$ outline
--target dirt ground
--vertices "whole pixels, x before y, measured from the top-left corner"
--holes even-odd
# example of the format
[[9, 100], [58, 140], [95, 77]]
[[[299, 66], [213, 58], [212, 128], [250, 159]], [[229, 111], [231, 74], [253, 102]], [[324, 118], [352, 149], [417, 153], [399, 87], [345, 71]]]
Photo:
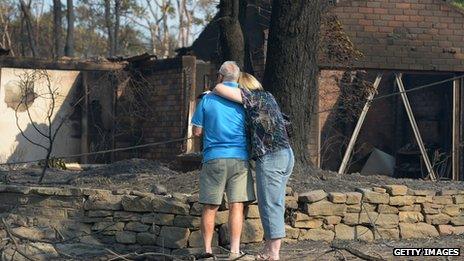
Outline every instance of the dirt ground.
[[[464, 236], [449, 236], [447, 237], [394, 241], [379, 241], [368, 243], [359, 241], [341, 242], [336, 242], [340, 245], [348, 247], [377, 258], [382, 258], [386, 260], [463, 260], [464, 252]], [[281, 256], [282, 260], [363, 260], [355, 256], [344, 250], [332, 251], [330, 244], [319, 241], [300, 241], [296, 243], [284, 243], [282, 247]], [[426, 257], [422, 256], [416, 257], [399, 257], [393, 256], [393, 248], [414, 248], [460, 248], [461, 253], [460, 257]], [[261, 244], [247, 246], [246, 251], [252, 253], [256, 253], [261, 249]]]
[[[144, 192], [153, 192], [161, 190], [172, 192], [193, 193], [198, 190], [198, 171], [184, 173], [171, 170], [164, 164], [155, 161], [140, 159], [130, 159], [121, 161], [106, 165], [91, 168], [81, 171], [76, 171], [53, 169], [48, 170], [44, 179], [43, 186], [73, 186], [113, 190], [118, 189], [127, 189], [136, 190]], [[29, 166], [11, 170], [0, 170], [0, 183], [9, 184], [18, 184], [31, 185], [36, 184], [40, 176], [41, 169], [37, 166]]]
[[375, 186], [379, 186], [391, 184], [398, 184], [405, 185], [413, 189], [441, 190], [442, 189], [464, 189], [464, 182], [448, 181], [440, 181], [434, 182], [426, 180], [399, 178], [394, 178], [382, 175], [364, 176], [358, 173], [347, 174], [341, 175], [335, 172], [321, 170], [317, 170], [310, 173], [294, 173], [290, 179], [289, 184], [295, 191], [300, 192], [317, 189], [323, 189], [327, 192], [346, 192], [353, 191], [357, 188], [369, 188]]
[[[356, 250], [371, 257], [371, 259], [363, 259], [343, 249], [333, 249], [331, 244], [320, 241], [301, 241], [289, 243], [283, 243], [281, 251], [281, 260], [293, 260], [297, 261], [302, 260], [327, 260], [331, 261], [342, 260], [405, 260], [463, 260], [464, 252], [464, 236], [449, 236], [437, 238], [394, 241], [377, 241], [368, 243], [359, 241], [339, 241], [332, 243], [335, 245], [345, 247], [352, 250]], [[189, 253], [181, 253], [163, 258], [159, 257], [155, 258], [119, 258], [115, 255], [123, 256], [130, 253], [144, 254], [151, 253], [167, 253], [161, 249], [135, 249], [128, 251], [124, 251], [120, 249], [109, 250], [111, 247], [103, 245], [91, 245], [80, 243], [59, 244], [55, 247], [62, 256], [59, 258], [46, 258], [41, 260], [166, 260], [194, 260], [192, 255], [199, 253], [200, 250]], [[460, 256], [438, 257], [426, 257], [422, 256], [414, 257], [410, 256], [404, 257], [393, 256], [393, 248], [460, 248]], [[248, 244], [241, 250], [250, 255], [255, 255], [262, 249], [263, 243], [258, 244]], [[214, 254], [218, 254], [218, 260], [226, 260], [226, 251], [222, 249], [216, 249]]]
[[[188, 194], [198, 192], [198, 181], [199, 171], [179, 172], [169, 169], [167, 164], [163, 164], [155, 161], [140, 159], [130, 159], [81, 171], [73, 171], [52, 169], [48, 171], [44, 180], [44, 186], [74, 186], [107, 189], [128, 189], [146, 192], [158, 192], [163, 191], [184, 193]], [[323, 189], [328, 192], [336, 191], [341, 192], [353, 191], [358, 187], [366, 188], [388, 184], [403, 184], [414, 189], [429, 189], [433, 190], [448, 189], [464, 189], [464, 182], [446, 181], [433, 182], [415, 179], [398, 179], [380, 175], [368, 176], [363, 176], [358, 173], [340, 175], [334, 172], [318, 170], [292, 174], [288, 185], [298, 192], [304, 192], [317, 189]], [[36, 184], [40, 174], [40, 167], [29, 166], [25, 168], [20, 168], [16, 170], [8, 170], [4, 169], [0, 171], [0, 184]]]

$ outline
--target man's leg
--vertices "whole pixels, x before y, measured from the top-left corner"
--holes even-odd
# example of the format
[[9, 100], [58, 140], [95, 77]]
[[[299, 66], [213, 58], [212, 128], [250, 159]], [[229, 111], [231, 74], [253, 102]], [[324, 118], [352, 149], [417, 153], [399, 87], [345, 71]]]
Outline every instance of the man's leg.
[[226, 190], [229, 202], [229, 222], [230, 244], [230, 251], [233, 253], [240, 253], [240, 238], [244, 220], [244, 202], [251, 202], [255, 200], [253, 181], [251, 173], [249, 170], [248, 161], [233, 159], [228, 160], [228, 168], [229, 172]]
[[208, 253], [212, 253], [211, 245], [214, 232], [215, 218], [216, 213], [222, 201], [226, 180], [226, 168], [225, 161], [221, 159], [216, 159], [203, 163], [203, 164], [200, 176], [200, 184], [199, 201], [203, 206], [201, 222], [201, 230], [203, 238], [205, 250]]
[[212, 241], [214, 232], [215, 220], [215, 216], [219, 206], [215, 205], [204, 205], [203, 208], [201, 222], [201, 230], [203, 238], [205, 250], [206, 253], [212, 253]]
[[244, 207], [243, 203], [230, 203], [229, 206], [229, 222], [230, 244], [230, 251], [233, 253], [239, 253], [240, 251], [240, 240], [241, 234], [244, 218]]

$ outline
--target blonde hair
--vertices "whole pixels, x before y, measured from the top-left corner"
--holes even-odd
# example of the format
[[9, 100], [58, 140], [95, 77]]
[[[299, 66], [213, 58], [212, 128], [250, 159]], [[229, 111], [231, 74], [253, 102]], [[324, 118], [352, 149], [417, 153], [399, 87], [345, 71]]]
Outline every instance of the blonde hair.
[[239, 77], [238, 82], [240, 86], [247, 89], [251, 91], [259, 90], [263, 90], [263, 88], [261, 84], [253, 75], [243, 72], [242, 72]]

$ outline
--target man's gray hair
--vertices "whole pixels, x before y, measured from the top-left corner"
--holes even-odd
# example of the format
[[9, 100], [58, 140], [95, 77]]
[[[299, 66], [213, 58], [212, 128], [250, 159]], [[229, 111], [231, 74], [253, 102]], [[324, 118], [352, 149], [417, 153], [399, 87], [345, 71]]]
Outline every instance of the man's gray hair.
[[236, 62], [232, 61], [227, 61], [223, 63], [220, 68], [219, 71], [220, 74], [224, 76], [223, 81], [228, 81], [237, 82], [239, 78], [240, 72], [240, 70]]

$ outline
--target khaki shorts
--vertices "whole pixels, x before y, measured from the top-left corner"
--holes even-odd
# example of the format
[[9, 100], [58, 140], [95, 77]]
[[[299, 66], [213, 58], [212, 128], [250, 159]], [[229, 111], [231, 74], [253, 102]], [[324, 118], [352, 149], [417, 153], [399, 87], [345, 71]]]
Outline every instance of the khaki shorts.
[[220, 205], [222, 202], [224, 192], [225, 192], [229, 203], [246, 202], [255, 201], [254, 184], [248, 161], [236, 159], [215, 159], [203, 163], [203, 164], [200, 176], [200, 183], [199, 202], [203, 204], [216, 205]]

